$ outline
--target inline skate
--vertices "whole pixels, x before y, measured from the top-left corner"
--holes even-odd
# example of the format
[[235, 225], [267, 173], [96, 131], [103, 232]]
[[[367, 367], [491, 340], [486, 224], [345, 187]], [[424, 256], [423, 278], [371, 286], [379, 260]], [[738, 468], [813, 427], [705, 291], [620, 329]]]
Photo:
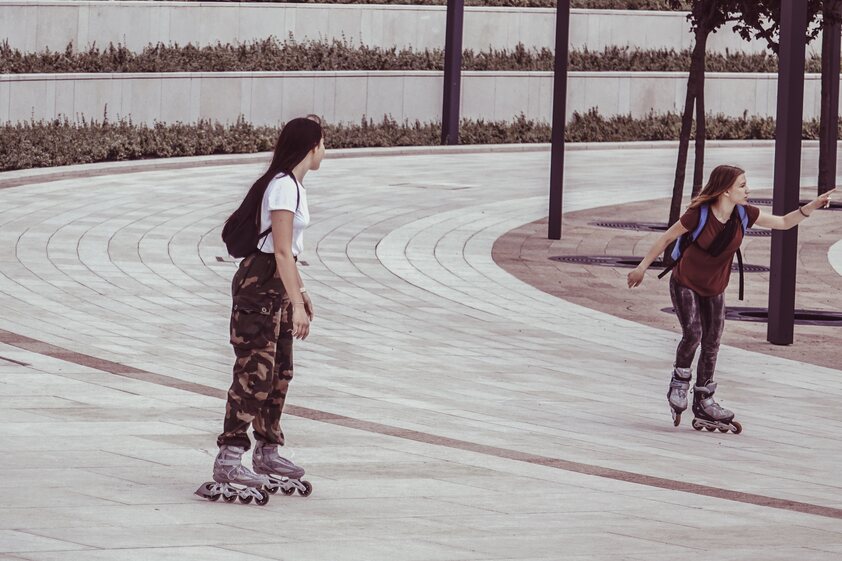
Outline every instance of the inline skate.
[[297, 490], [299, 494], [306, 497], [312, 493], [312, 485], [307, 481], [301, 479], [305, 473], [304, 469], [298, 466], [291, 461], [279, 455], [276, 444], [271, 444], [258, 440], [253, 454], [253, 466], [256, 473], [265, 476], [270, 480], [265, 489], [273, 495], [280, 490], [286, 495], [291, 495]]
[[692, 376], [692, 372], [690, 368], [683, 368], [675, 367], [672, 375], [667, 394], [668, 402], [671, 410], [674, 426], [679, 426], [682, 413], [688, 408], [688, 399], [687, 394]]
[[734, 420], [734, 413], [718, 404], [713, 397], [717, 386], [716, 382], [710, 382], [705, 386], [694, 386], [693, 410], [694, 416], [692, 423], [693, 428], [699, 431], [706, 429], [712, 432], [716, 430], [725, 433], [729, 431], [739, 435], [742, 431], [742, 427], [740, 423]]
[[221, 497], [226, 502], [235, 502], [239, 497], [240, 503], [247, 504], [254, 500], [257, 505], [267, 505], [269, 498], [269, 493], [265, 488], [271, 483], [268, 477], [256, 474], [242, 465], [242, 457], [246, 449], [241, 447], [222, 445], [213, 466], [213, 482], [204, 482], [194, 493], [211, 501], [216, 501]]

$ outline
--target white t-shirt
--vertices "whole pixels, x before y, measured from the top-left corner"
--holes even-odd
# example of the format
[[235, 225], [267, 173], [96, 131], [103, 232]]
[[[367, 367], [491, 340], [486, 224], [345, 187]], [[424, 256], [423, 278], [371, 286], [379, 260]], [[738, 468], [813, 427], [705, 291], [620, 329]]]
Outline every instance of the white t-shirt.
[[[298, 256], [303, 250], [303, 234], [305, 229], [309, 224], [310, 218], [306, 194], [306, 190], [302, 184], [297, 184], [292, 177], [281, 174], [272, 179], [267, 187], [263, 198], [261, 210], [261, 221], [259, 233], [263, 232], [271, 226], [271, 210], [288, 210], [294, 212], [292, 243], [292, 256]], [[264, 239], [258, 240], [258, 248], [265, 253], [274, 253], [274, 245], [271, 231]]]

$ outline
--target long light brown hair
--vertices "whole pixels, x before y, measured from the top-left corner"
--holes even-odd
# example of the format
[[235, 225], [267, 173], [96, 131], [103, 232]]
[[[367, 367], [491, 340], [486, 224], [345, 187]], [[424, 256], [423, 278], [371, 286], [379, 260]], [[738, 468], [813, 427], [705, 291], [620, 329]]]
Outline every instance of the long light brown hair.
[[688, 210], [693, 209], [705, 204], [711, 203], [716, 200], [719, 196], [733, 186], [738, 177], [746, 172], [737, 166], [727, 165], [718, 165], [711, 173], [708, 182], [698, 196], [692, 200]]

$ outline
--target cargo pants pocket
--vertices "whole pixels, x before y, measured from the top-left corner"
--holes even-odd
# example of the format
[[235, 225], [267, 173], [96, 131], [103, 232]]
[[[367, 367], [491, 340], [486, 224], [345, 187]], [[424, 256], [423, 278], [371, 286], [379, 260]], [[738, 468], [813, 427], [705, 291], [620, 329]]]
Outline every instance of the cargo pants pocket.
[[230, 325], [230, 342], [236, 349], [241, 350], [261, 349], [276, 344], [278, 327], [275, 322], [279, 304], [279, 298], [268, 295], [239, 294], [233, 298]]

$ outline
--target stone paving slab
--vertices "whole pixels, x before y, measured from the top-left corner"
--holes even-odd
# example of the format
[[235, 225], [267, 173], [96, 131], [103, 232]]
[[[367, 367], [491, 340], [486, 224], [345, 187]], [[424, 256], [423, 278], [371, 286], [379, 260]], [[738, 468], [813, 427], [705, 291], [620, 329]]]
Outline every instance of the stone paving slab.
[[[545, 215], [548, 154], [456, 154], [326, 160], [323, 170], [307, 178], [314, 220], [307, 233], [302, 275], [314, 297], [317, 317], [310, 340], [296, 345], [296, 370], [285, 425], [291, 455], [306, 468], [315, 490], [311, 497], [273, 497], [265, 507], [209, 503], [190, 494], [209, 474], [233, 356], [227, 344], [228, 289], [234, 265], [219, 244], [219, 226], [262, 166], [254, 164], [125, 173], [21, 185], [0, 190], [0, 359], [0, 404], [6, 405], [0, 437], [7, 474], [0, 516], [0, 557], [25, 560], [268, 559], [596, 559], [671, 560], [689, 554], [714, 554], [723, 559], [835, 559], [842, 550], [842, 494], [836, 476], [840, 458], [840, 419], [833, 404], [842, 394], [838, 369], [727, 347], [722, 349], [728, 396], [747, 430], [739, 436], [672, 428], [664, 398], [664, 364], [670, 364], [676, 334], [554, 297], [512, 276], [494, 262], [491, 251], [499, 237]], [[570, 152], [566, 207], [571, 212], [665, 198], [673, 151], [655, 149]], [[710, 150], [710, 162], [727, 157], [747, 166], [758, 182], [769, 181], [771, 150], [754, 146]]]

